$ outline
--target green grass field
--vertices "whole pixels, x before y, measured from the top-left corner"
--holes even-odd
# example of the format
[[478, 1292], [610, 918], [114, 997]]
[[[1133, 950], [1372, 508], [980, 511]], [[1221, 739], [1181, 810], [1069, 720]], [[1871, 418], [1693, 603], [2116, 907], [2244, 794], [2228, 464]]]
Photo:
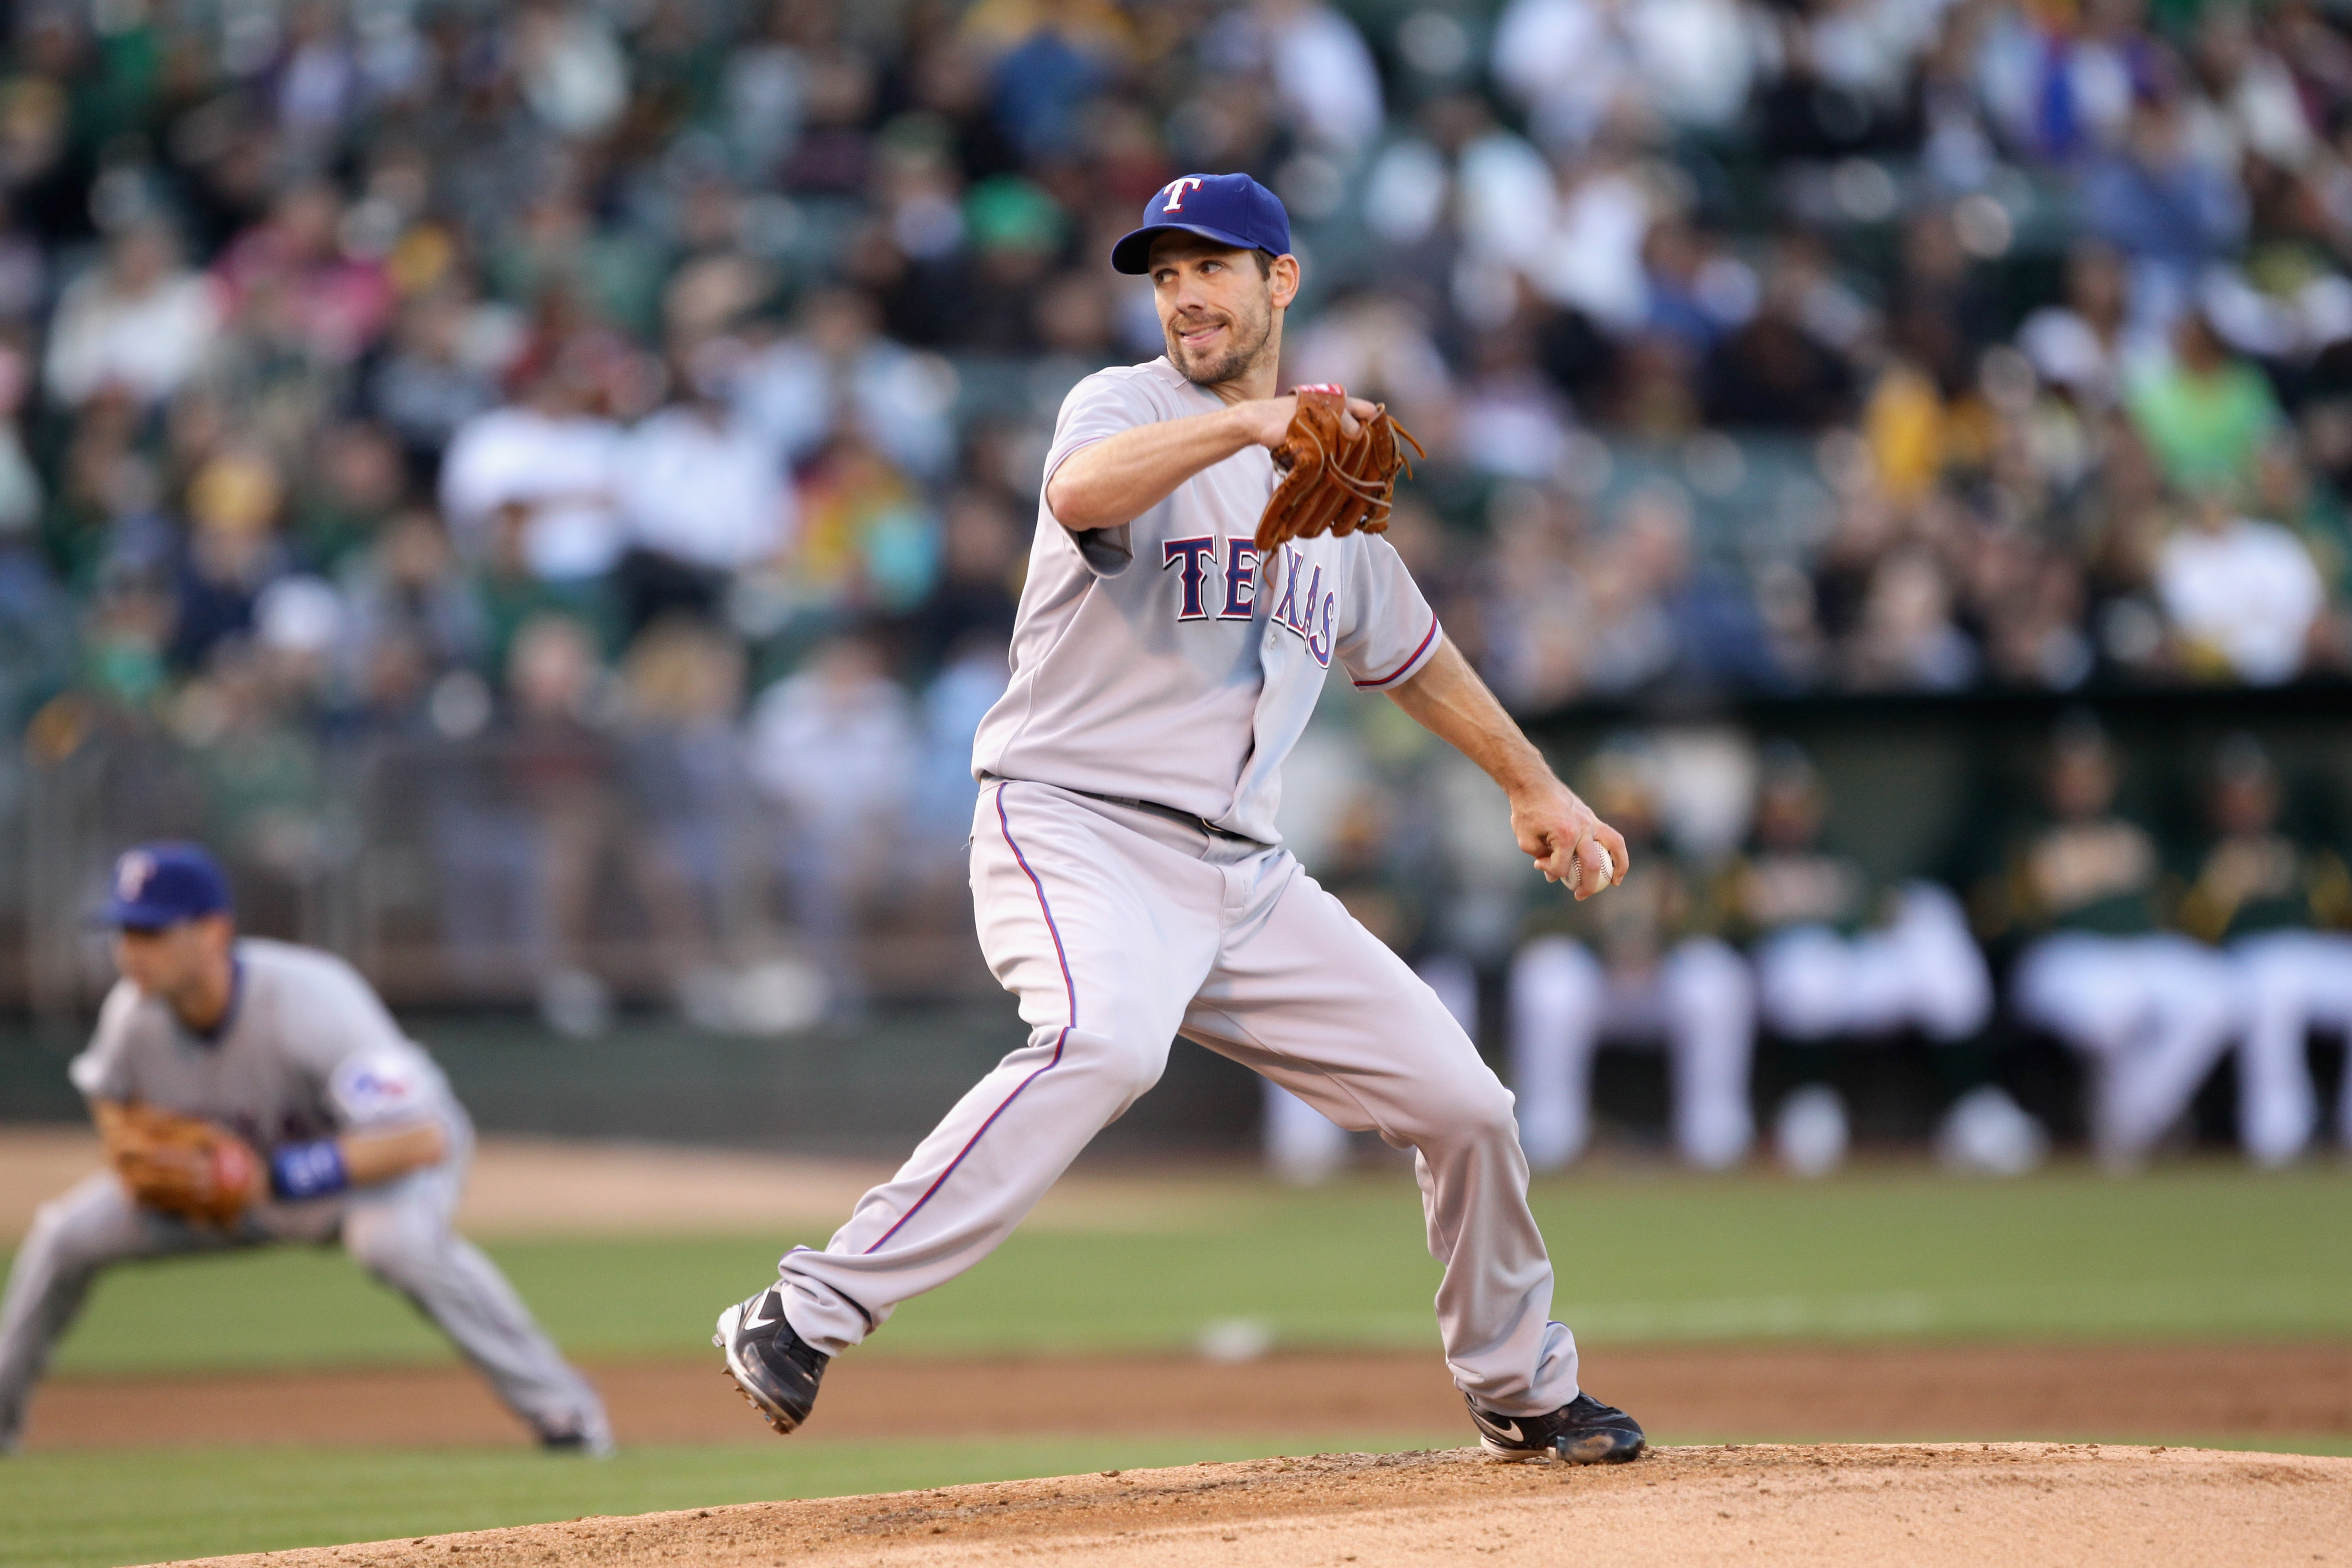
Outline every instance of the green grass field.
[[[1540, 1183], [1535, 1199], [1562, 1278], [1556, 1313], [1592, 1343], [1785, 1337], [2096, 1338], [2352, 1335], [2352, 1174], [2326, 1169], [2263, 1175], [2213, 1163], [2125, 1181], [2065, 1169], [2007, 1184], [1958, 1182], [1916, 1170], [1858, 1171], [1822, 1184], [1611, 1175]], [[899, 1354], [1185, 1349], [1210, 1320], [1257, 1317], [1289, 1345], [1433, 1345], [1430, 1301], [1435, 1280], [1409, 1177], [1368, 1175], [1314, 1192], [1210, 1182], [1196, 1203], [1154, 1204], [1147, 1220], [1112, 1229], [1024, 1231], [965, 1279], [903, 1308], [870, 1353]], [[336, 1253], [288, 1250], [121, 1270], [106, 1279], [60, 1358], [61, 1371], [96, 1373], [447, 1359], [446, 1344]], [[816, 1237], [508, 1241], [489, 1248], [567, 1350], [590, 1359], [703, 1355], [715, 1311], [768, 1278], [782, 1245]]]
[[[2352, 1173], [2323, 1168], [2263, 1176], [2219, 1163], [2178, 1167], [2127, 1183], [2067, 1168], [2008, 1184], [1953, 1181], [1918, 1169], [1859, 1169], [1821, 1184], [1612, 1173], [1540, 1184], [1535, 1197], [1562, 1278], [1559, 1311], [1589, 1344], [1666, 1340], [2345, 1338], [2352, 1330]], [[757, 1499], [824, 1495], [1272, 1453], [1455, 1444], [1451, 1431], [1152, 1443], [1114, 1439], [795, 1444], [637, 1449], [607, 1465], [549, 1459], [526, 1451], [40, 1453], [0, 1462], [0, 1568], [77, 1567]], [[1209, 1321], [1256, 1317], [1291, 1345], [1433, 1345], [1429, 1300], [1434, 1283], [1410, 1178], [1389, 1172], [1306, 1193], [1215, 1177], [1102, 1228], [1025, 1231], [967, 1278], [902, 1310], [870, 1354], [1185, 1349]], [[449, 1352], [408, 1310], [333, 1253], [283, 1251], [119, 1271], [103, 1284], [60, 1359], [68, 1374], [443, 1360]], [[568, 1351], [593, 1359], [707, 1355], [710, 1318], [767, 1277], [789, 1237], [503, 1242], [490, 1248]], [[1765, 1434], [1660, 1433], [1664, 1440], [1738, 1440]]]

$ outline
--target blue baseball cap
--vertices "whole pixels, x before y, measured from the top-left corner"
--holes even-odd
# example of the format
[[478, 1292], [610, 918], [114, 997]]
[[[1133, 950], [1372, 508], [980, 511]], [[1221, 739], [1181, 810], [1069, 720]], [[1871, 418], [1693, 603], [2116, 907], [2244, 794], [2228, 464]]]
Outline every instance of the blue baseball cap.
[[1172, 230], [1196, 234], [1223, 245], [1246, 249], [1263, 249], [1277, 257], [1291, 252], [1290, 229], [1286, 210], [1276, 195], [1246, 174], [1187, 175], [1169, 183], [1146, 202], [1141, 226], [1120, 239], [1113, 248], [1111, 261], [1116, 271], [1138, 276], [1147, 272], [1151, 242], [1158, 234]]
[[102, 923], [116, 928], [159, 931], [231, 908], [229, 885], [218, 864], [202, 846], [184, 842], [158, 842], [134, 847], [120, 857], [113, 870], [110, 896], [101, 916]]

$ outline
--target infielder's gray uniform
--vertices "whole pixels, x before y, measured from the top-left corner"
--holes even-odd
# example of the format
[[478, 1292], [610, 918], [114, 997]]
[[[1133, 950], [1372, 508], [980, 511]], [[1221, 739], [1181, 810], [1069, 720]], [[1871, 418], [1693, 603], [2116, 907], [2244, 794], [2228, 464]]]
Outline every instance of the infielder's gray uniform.
[[32, 1386], [100, 1271], [121, 1261], [278, 1242], [341, 1242], [364, 1268], [413, 1301], [488, 1376], [501, 1397], [544, 1437], [575, 1437], [600, 1450], [611, 1442], [601, 1402], [583, 1376], [565, 1363], [494, 1265], [450, 1227], [471, 1150], [472, 1127], [429, 1055], [405, 1037], [362, 978], [339, 957], [289, 944], [248, 938], [236, 943], [236, 980], [229, 1019], [213, 1040], [192, 1037], [163, 1005], [121, 981], [105, 1001], [92, 1042], [69, 1070], [86, 1098], [143, 1104], [219, 1121], [260, 1149], [435, 1120], [444, 1127], [450, 1151], [441, 1163], [386, 1182], [304, 1202], [264, 1202], [248, 1210], [233, 1231], [196, 1226], [135, 1205], [111, 1173], [97, 1173], [41, 1208], [15, 1261], [0, 1307], [0, 1447], [16, 1438]]
[[[1573, 1337], [1549, 1318], [1554, 1276], [1527, 1201], [1510, 1096], [1429, 987], [1299, 868], [1273, 827], [1281, 763], [1303, 729], [1335, 658], [1364, 689], [1389, 689], [1423, 669], [1440, 637], [1434, 616], [1390, 544], [1365, 535], [1295, 542], [1261, 562], [1250, 542], [1274, 479], [1268, 452], [1253, 447], [1202, 471], [1126, 527], [1073, 534], [1042, 507], [1013, 642], [1012, 685], [979, 731], [971, 878], [982, 947], [999, 980], [1018, 996], [1031, 1037], [964, 1098], [893, 1178], [866, 1194], [824, 1250], [795, 1249], [780, 1264], [786, 1314], [799, 1337], [828, 1354], [863, 1340], [900, 1301], [955, 1277], [996, 1247], [1092, 1137], [1156, 1082], [1178, 1032], [1272, 1078], [1340, 1124], [1415, 1150], [1432, 1253], [1446, 1265], [1437, 1315], [1457, 1385], [1506, 1416], [1550, 1413], [1578, 1394]], [[1065, 402], [1045, 479], [1073, 452], [1126, 428], [1221, 407], [1162, 360], [1091, 375]]]

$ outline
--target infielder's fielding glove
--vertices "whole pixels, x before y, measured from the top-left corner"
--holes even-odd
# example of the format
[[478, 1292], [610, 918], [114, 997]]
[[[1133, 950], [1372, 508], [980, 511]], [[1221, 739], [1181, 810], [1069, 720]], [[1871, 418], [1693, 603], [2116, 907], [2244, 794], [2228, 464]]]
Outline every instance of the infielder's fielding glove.
[[110, 1163], [125, 1187], [137, 1203], [194, 1223], [230, 1228], [266, 1185], [260, 1161], [253, 1148], [234, 1131], [210, 1121], [145, 1106], [131, 1106], [117, 1123], [110, 1141]]
[[1286, 437], [1271, 457], [1281, 478], [1261, 517], [1255, 542], [1262, 556], [1287, 540], [1329, 533], [1343, 536], [1360, 530], [1377, 533], [1387, 529], [1398, 472], [1412, 473], [1399, 442], [1410, 444], [1418, 456], [1427, 456], [1418, 441], [1390, 417], [1383, 404], [1349, 437], [1344, 430], [1345, 395], [1340, 387], [1326, 384], [1297, 387], [1296, 411]]

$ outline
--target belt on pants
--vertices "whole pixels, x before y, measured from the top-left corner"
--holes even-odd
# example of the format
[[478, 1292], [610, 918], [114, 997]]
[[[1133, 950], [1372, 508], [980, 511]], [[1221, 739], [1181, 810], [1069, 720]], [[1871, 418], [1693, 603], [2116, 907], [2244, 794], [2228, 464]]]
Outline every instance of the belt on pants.
[[[1255, 844], [1259, 841], [1217, 826], [1194, 814], [1141, 798], [1118, 796], [1062, 785], [1054, 785], [1070, 793], [1114, 805], [1162, 817], [1199, 830], [1213, 837], [1240, 843]], [[980, 780], [983, 784], [1009, 782], [998, 775], [983, 773]]]

